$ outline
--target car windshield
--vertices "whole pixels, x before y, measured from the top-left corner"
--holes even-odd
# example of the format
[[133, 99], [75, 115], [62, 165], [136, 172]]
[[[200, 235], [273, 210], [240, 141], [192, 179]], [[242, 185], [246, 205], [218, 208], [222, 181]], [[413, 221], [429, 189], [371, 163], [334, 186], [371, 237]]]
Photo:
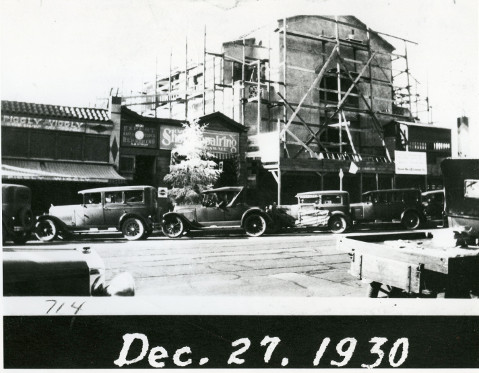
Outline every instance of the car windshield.
[[217, 193], [204, 193], [202, 197], [202, 205], [206, 207], [215, 207], [218, 202], [218, 198], [216, 194]]

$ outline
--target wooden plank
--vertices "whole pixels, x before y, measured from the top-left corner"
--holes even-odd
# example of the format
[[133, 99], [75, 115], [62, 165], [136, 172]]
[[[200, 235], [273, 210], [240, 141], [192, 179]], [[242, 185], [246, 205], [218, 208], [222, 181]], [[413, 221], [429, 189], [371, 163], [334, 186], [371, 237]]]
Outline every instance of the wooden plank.
[[479, 256], [479, 250], [461, 249], [455, 248], [433, 247], [427, 244], [431, 239], [418, 240], [406, 239], [407, 235], [393, 234], [389, 236], [390, 242], [387, 235], [383, 234], [378, 235], [356, 236], [343, 236], [338, 239], [338, 247], [342, 250], [349, 251], [353, 251], [359, 255], [371, 255], [387, 259], [416, 264], [424, 264], [424, 269], [445, 274], [448, 274], [450, 260], [457, 260], [458, 257], [463, 257], [468, 256], [475, 257]]
[[351, 265], [350, 274], [360, 279], [370, 280], [405, 290], [410, 293], [420, 293], [421, 275], [421, 265], [414, 262], [410, 263], [385, 258], [366, 254], [360, 254], [354, 251]]

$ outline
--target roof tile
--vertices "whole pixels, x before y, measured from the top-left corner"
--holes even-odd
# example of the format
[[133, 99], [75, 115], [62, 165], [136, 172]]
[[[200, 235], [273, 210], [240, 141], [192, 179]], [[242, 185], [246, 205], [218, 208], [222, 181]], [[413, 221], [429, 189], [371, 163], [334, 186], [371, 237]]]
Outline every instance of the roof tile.
[[105, 122], [109, 122], [110, 120], [107, 109], [74, 107], [55, 105], [50, 105], [13, 101], [1, 100], [1, 109], [3, 114], [29, 115], [42, 116], [46, 116], [58, 118], [73, 119], [85, 119], [93, 121]]

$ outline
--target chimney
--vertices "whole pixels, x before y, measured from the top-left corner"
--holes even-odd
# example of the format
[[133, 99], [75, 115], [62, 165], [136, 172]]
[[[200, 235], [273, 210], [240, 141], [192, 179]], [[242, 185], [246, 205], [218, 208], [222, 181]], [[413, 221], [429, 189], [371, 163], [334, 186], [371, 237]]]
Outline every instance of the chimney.
[[469, 156], [469, 128], [468, 117], [462, 116], [457, 119], [457, 124], [458, 146], [458, 157], [465, 158]]

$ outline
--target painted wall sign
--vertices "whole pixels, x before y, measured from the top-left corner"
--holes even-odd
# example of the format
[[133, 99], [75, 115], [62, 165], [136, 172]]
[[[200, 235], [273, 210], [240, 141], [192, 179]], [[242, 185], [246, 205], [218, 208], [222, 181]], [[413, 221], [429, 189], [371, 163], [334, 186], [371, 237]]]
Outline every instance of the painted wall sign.
[[16, 127], [37, 129], [52, 130], [68, 131], [75, 132], [84, 132], [86, 127], [86, 123], [82, 122], [62, 120], [45, 118], [21, 117], [18, 116], [2, 115], [2, 126]]
[[[234, 133], [218, 131], [205, 130], [204, 135], [207, 140], [209, 149], [212, 153], [221, 154], [238, 154], [239, 150], [239, 133]], [[182, 127], [168, 126], [161, 126], [160, 131], [160, 149], [172, 149], [182, 141], [178, 137], [182, 131]]]
[[122, 124], [122, 146], [130, 146], [152, 148], [157, 148], [157, 134], [156, 127], [152, 127], [146, 126], [142, 124]]
[[395, 168], [396, 174], [427, 175], [427, 167], [426, 152], [400, 151], [395, 151]]

